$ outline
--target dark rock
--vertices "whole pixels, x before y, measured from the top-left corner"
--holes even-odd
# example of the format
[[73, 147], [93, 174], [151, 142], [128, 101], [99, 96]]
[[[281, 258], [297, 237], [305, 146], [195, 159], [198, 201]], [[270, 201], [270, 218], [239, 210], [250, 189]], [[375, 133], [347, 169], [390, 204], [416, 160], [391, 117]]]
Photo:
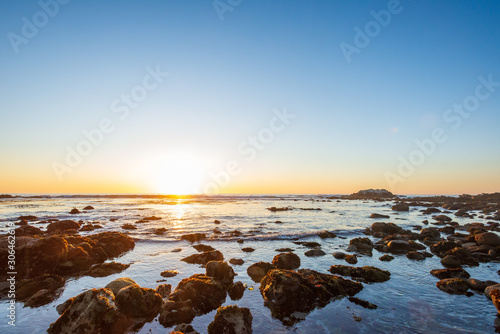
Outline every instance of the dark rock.
[[246, 247], [241, 249], [243, 252], [252, 252], [256, 250], [250, 247]]
[[276, 268], [274, 265], [268, 262], [257, 262], [248, 267], [247, 272], [247, 274], [251, 277], [253, 281], [257, 282], [257, 283], [261, 281], [264, 276], [271, 270]]
[[198, 332], [194, 330], [194, 329], [191, 325], [185, 324], [178, 324], [174, 329], [174, 334], [199, 334]]
[[500, 235], [499, 237], [496, 233], [490, 232], [486, 232], [484, 233], [476, 234], [475, 236], [475, 240], [478, 245], [484, 245], [496, 247], [496, 246], [500, 246]]
[[220, 282], [227, 287], [233, 283], [233, 279], [235, 275], [233, 268], [227, 263], [222, 261], [210, 261], [205, 265], [206, 271], [206, 276], [211, 277]]
[[199, 252], [203, 252], [216, 250], [214, 248], [208, 245], [198, 244], [199, 245], [195, 245], [191, 246], [194, 248]]
[[441, 260], [441, 264], [446, 267], [451, 268], [460, 267], [461, 265], [461, 263], [459, 259], [455, 256], [451, 255], [447, 255]]
[[74, 208], [68, 213], [73, 214], [77, 214], [81, 213], [78, 209]]
[[335, 251], [332, 255], [337, 259], [344, 259], [346, 258], [346, 254], [342, 252], [338, 251], [336, 253]]
[[306, 255], [304, 256], [313, 257], [322, 256], [326, 254], [325, 252], [320, 249], [313, 249], [309, 250], [304, 253]]
[[240, 265], [244, 264], [244, 260], [242, 259], [233, 258], [229, 260], [229, 263], [235, 265]]
[[345, 257], [345, 261], [350, 264], [356, 264], [358, 262], [357, 257], [357, 256], [353, 254], [354, 255], [346, 255]]
[[419, 239], [422, 240], [426, 239], [435, 240], [439, 240], [441, 237], [438, 228], [434, 227], [429, 227], [427, 228], [423, 228], [420, 232]]
[[94, 277], [105, 277], [114, 274], [119, 273], [127, 269], [130, 265], [131, 264], [126, 264], [118, 263], [113, 261], [113, 262], [98, 264], [95, 265], [89, 270], [88, 275]]
[[447, 251], [444, 255], [445, 255], [445, 257], [449, 255], [454, 256], [459, 259], [460, 263], [466, 265], [474, 266], [478, 266], [479, 264], [476, 259], [475, 260], [473, 256], [472, 258], [472, 254], [468, 249], [461, 247], [456, 247], [451, 250]]
[[76, 230], [80, 229], [80, 224], [72, 220], [63, 220], [61, 221], [57, 221], [49, 224], [46, 229], [48, 233], [54, 233], [65, 232], [69, 230]]
[[164, 327], [171, 327], [177, 324], [191, 323], [197, 314], [195, 310], [193, 309], [190, 300], [186, 301], [176, 302], [168, 300], [163, 305], [160, 312], [159, 321]]
[[393, 260], [394, 258], [395, 257], [386, 254], [386, 255], [381, 256], [379, 259], [380, 261], [384, 261], [388, 262]]
[[446, 278], [448, 279], [443, 279], [437, 282], [436, 285], [439, 289], [447, 293], [452, 294], [465, 294], [468, 290], [468, 285], [463, 279], [459, 278]]
[[94, 207], [90, 206], [87, 206], [82, 209], [84, 210], [94, 210]]
[[351, 302], [357, 305], [359, 305], [365, 308], [370, 309], [377, 309], [378, 307], [378, 306], [367, 301], [357, 298], [358, 297], [349, 296], [348, 299]]
[[111, 290], [114, 296], [116, 296], [120, 290], [130, 285], [136, 284], [137, 283], [133, 280], [127, 277], [123, 277], [114, 280], [107, 285], [106, 284], [106, 288]]
[[180, 252], [183, 250], [181, 248], [177, 248], [170, 251], [174, 253]]
[[338, 274], [344, 276], [349, 276], [355, 280], [369, 282], [384, 282], [390, 279], [390, 272], [371, 266], [357, 267], [341, 265], [332, 265], [329, 270], [333, 274]]
[[440, 228], [439, 231], [446, 234], [451, 234], [455, 233], [455, 228], [452, 226], [447, 226]]
[[169, 284], [162, 284], [158, 286], [157, 286], [155, 290], [157, 294], [158, 294], [163, 298], [168, 298], [171, 292], [172, 286]]
[[360, 238], [362, 237], [358, 237], [351, 240], [348, 248], [349, 251], [355, 251], [360, 253], [366, 255], [372, 256], [373, 245], [370, 239], [366, 237]]
[[487, 286], [485, 282], [477, 279], [469, 278], [467, 279], [466, 280], [467, 285], [468, 283], [469, 288], [475, 290], [483, 292], [486, 288]]
[[408, 242], [409, 241], [401, 240], [391, 240], [387, 245], [389, 252], [398, 254], [405, 253], [409, 250], [410, 246]]
[[356, 193], [351, 194], [348, 199], [375, 199], [379, 200], [384, 199], [390, 199], [394, 197], [394, 195], [390, 192], [384, 189], [368, 189], [364, 190], [361, 190]]
[[443, 257], [446, 252], [460, 245], [458, 245], [458, 244], [453, 241], [449, 241], [445, 240], [447, 241], [441, 241], [437, 243], [430, 246], [430, 251], [440, 257]]
[[305, 247], [310, 248], [314, 248], [321, 247], [321, 244], [320, 244], [316, 242], [301, 242], [297, 243], [300, 244], [304, 246]]
[[159, 274], [163, 277], [170, 278], [168, 277], [173, 277], [177, 275], [178, 275], [178, 271], [174, 270], [167, 270], [162, 272]]
[[125, 224], [124, 223], [121, 227], [122, 229], [129, 230], [135, 230], [138, 228], [133, 225], [128, 223]]
[[189, 234], [183, 235], [179, 238], [182, 240], [185, 240], [193, 243], [194, 242], [206, 239], [206, 234], [202, 233], [192, 233], [194, 234]]
[[326, 305], [334, 298], [350, 295], [351, 296], [362, 290], [362, 284], [348, 280], [341, 277], [322, 273], [307, 269], [298, 270], [297, 272], [288, 270], [277, 269], [271, 271], [261, 280], [260, 291], [264, 299], [266, 305], [271, 311], [272, 316], [278, 319], [285, 325], [289, 326], [299, 321], [308, 313], [317, 307], [322, 307]]
[[404, 234], [405, 230], [393, 223], [389, 223], [377, 222], [372, 224], [371, 228], [372, 232], [380, 232], [386, 234]]
[[23, 225], [15, 229], [15, 236], [18, 237], [23, 236], [42, 235], [45, 233], [40, 229], [34, 226], [28, 225]]
[[32, 215], [27, 215], [25, 216], [19, 216], [18, 219], [19, 220], [31, 221], [35, 221], [39, 220], [36, 216]]
[[214, 251], [210, 251], [192, 255], [182, 259], [180, 260], [188, 263], [201, 264], [205, 265], [206, 264], [210, 261], [221, 261], [224, 259], [223, 255], [220, 251], [216, 250]]
[[500, 284], [488, 284], [488, 281], [487, 281], [484, 283], [488, 286], [484, 289], [484, 293], [487, 298], [491, 299], [490, 295], [493, 290], [495, 290], [500, 289]]
[[143, 288], [136, 284], [132, 284], [120, 290], [116, 296], [115, 302], [120, 312], [130, 317], [142, 317], [150, 319], [156, 317], [163, 303], [162, 297], [153, 289]]
[[277, 268], [282, 269], [294, 270], [299, 268], [301, 263], [299, 256], [293, 253], [281, 253], [276, 255], [273, 259], [272, 264], [276, 266]]
[[248, 308], [242, 308], [235, 305], [228, 306], [222, 307], [218, 309], [213, 321], [209, 324], [208, 329], [208, 334], [252, 334], [252, 316]]
[[275, 249], [275, 251], [280, 252], [293, 252], [294, 250], [295, 249], [287, 248], [277, 248], [279, 249]]
[[214, 224], [219, 224], [222, 223], [218, 220], [214, 220]]
[[500, 290], [496, 289], [497, 290], [493, 290], [490, 294], [491, 299], [493, 303], [496, 308], [498, 313], [500, 313]]
[[135, 245], [133, 239], [126, 235], [122, 233], [118, 232], [104, 232], [89, 236], [89, 239], [94, 240], [98, 246], [102, 248], [108, 257], [109, 258], [116, 257], [130, 250], [134, 249]]
[[431, 274], [436, 277], [440, 279], [453, 278], [458, 278], [467, 279], [471, 276], [470, 275], [467, 271], [461, 268], [451, 268], [447, 269], [435, 269], [430, 271]]
[[49, 303], [56, 299], [60, 294], [65, 284], [65, 279], [59, 275], [45, 274], [44, 275], [31, 279], [22, 280], [16, 283], [16, 300], [19, 301], [25, 302], [25, 306], [30, 307], [38, 307]]
[[322, 232], [318, 232], [318, 236], [322, 239], [330, 238], [334, 238], [338, 236], [334, 233], [329, 231], [320, 231]]
[[438, 216], [434, 216], [433, 219], [435, 219], [436, 221], [449, 222], [453, 220], [449, 217], [445, 215], [436, 215]]
[[415, 251], [411, 251], [406, 254], [406, 255], [408, 259], [415, 260], [424, 260], [426, 258], [425, 255], [420, 252]]
[[241, 281], [240, 281], [233, 283], [228, 289], [228, 294], [231, 299], [235, 301], [241, 299], [244, 293], [245, 289], [245, 287]]
[[376, 213], [372, 213], [370, 216], [370, 218], [372, 218], [379, 219], [377, 218], [383, 219], [387, 219], [391, 217], [388, 215], [384, 215]]
[[404, 203], [399, 203], [392, 206], [392, 210], [395, 211], [409, 211], [409, 207], [408, 204]]

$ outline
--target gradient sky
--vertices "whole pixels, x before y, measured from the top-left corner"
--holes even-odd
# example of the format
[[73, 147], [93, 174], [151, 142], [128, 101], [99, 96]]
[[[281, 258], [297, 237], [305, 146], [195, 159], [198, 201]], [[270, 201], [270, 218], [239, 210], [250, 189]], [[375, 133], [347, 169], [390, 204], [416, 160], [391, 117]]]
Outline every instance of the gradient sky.
[[[500, 83], [500, 1], [401, 1], [388, 24], [371, 31], [370, 44], [361, 46], [348, 63], [340, 46], [345, 43], [355, 46], [355, 28], [377, 27], [371, 14], [392, 7], [391, 1], [244, 1], [218, 2], [227, 6], [222, 19], [211, 1], [72, 1], [60, 6], [53, 17], [38, 13], [43, 9], [37, 1], [3, 1], [0, 5], [0, 92], [0, 193], [167, 193], [212, 190], [224, 193], [351, 193], [364, 188], [387, 188], [399, 194], [456, 194], [500, 191], [500, 86], [493, 87], [489, 95], [461, 122], [444, 118], [448, 109], [475, 95], [481, 77]], [[103, 119], [109, 119], [115, 128], [74, 167], [57, 177], [54, 166], [66, 165], [67, 147], [74, 149], [86, 139], [82, 131], [96, 129]], [[113, 103], [142, 84], [148, 70], [158, 67], [169, 74], [126, 117], [113, 111]], [[439, 127], [446, 137], [409, 175], [399, 173], [400, 158], [418, 157], [416, 141], [430, 138]], [[285, 110], [296, 116], [270, 138], [268, 129], [276, 112]], [[38, 21], [38, 31], [13, 48], [13, 35], [23, 38], [23, 26]], [[269, 141], [254, 156], [248, 137], [260, 134]], [[229, 179], [222, 175], [230, 161], [240, 165]], [[391, 184], [386, 173], [401, 177]], [[219, 175], [220, 186], [214, 186], [212, 175]]]

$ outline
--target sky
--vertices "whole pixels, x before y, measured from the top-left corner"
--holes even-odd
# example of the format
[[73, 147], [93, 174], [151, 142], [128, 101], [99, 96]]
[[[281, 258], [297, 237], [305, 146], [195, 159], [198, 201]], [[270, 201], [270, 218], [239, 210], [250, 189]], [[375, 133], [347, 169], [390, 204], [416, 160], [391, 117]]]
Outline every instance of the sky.
[[286, 0], [138, 1], [1, 1], [0, 7], [0, 193], [270, 193], [347, 194], [368, 188], [385, 188], [397, 194], [471, 194], [500, 191], [500, 1], [290, 1]]

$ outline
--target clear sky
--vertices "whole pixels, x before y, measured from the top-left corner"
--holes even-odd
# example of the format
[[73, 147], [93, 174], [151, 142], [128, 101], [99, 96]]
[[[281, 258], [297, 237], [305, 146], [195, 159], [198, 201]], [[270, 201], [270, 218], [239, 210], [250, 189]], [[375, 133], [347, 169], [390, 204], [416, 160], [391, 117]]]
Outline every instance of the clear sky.
[[16, 1], [0, 2], [0, 193], [183, 193], [200, 192], [241, 193], [351, 193], [364, 188], [387, 188], [398, 194], [456, 194], [500, 191], [500, 1], [260, 1], [256, 0], [186, 1]]

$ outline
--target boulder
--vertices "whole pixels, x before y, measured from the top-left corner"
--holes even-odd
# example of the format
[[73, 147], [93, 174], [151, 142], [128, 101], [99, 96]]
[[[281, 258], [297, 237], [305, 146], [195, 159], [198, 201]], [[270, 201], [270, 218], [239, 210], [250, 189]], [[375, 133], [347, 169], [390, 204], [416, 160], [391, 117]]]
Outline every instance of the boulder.
[[448, 222], [452, 221], [452, 218], [449, 217], [445, 215], [436, 215], [438, 216], [434, 216], [433, 219], [434, 219], [439, 222], [439, 221], [442, 222]]
[[208, 334], [252, 334], [252, 316], [248, 308], [242, 308], [235, 305], [220, 307], [217, 311], [213, 321], [209, 324], [208, 329]]
[[89, 206], [84, 207], [83, 210], [94, 210], [94, 207], [93, 207], [89, 205]]
[[162, 297], [153, 289], [143, 288], [136, 284], [131, 284], [124, 288], [120, 289], [115, 298], [115, 302], [121, 313], [133, 318], [143, 317], [152, 320], [158, 313], [163, 303]]
[[380, 232], [386, 234], [404, 234], [406, 231], [400, 227], [393, 223], [389, 223], [377, 222], [372, 224], [371, 228], [372, 232]]
[[389, 255], [385, 254], [387, 255], [382, 255], [379, 259], [380, 261], [384, 261], [388, 262], [393, 260], [394, 258], [393, 256]]
[[437, 282], [436, 285], [439, 289], [447, 293], [452, 294], [466, 294], [468, 290], [468, 285], [463, 279], [459, 278], [446, 278], [448, 279], [443, 279]]
[[202, 233], [192, 233], [194, 234], [189, 234], [183, 235], [179, 238], [182, 240], [185, 240], [193, 243], [194, 242], [206, 239], [206, 234]]
[[189, 263], [206, 265], [209, 261], [221, 261], [224, 259], [223, 255], [220, 251], [217, 250], [213, 251], [209, 251], [192, 255], [182, 259], [180, 260]]
[[466, 283], [468, 284], [469, 288], [475, 290], [483, 292], [485, 290], [487, 286], [485, 282], [477, 279], [472, 278], [468, 278], [467, 280], [466, 278]]
[[15, 236], [17, 237], [26, 236], [39, 235], [43, 235], [44, 233], [42, 230], [37, 227], [29, 225], [23, 225], [15, 229]]
[[455, 256], [451, 255], [447, 255], [441, 260], [441, 264], [446, 267], [450, 268], [454, 268], [462, 266], [461, 265], [461, 261]]
[[276, 268], [283, 269], [293, 270], [299, 268], [301, 263], [299, 256], [293, 253], [289, 252], [290, 253], [281, 253], [276, 255], [273, 259], [272, 263]]
[[268, 262], [258, 262], [251, 265], [247, 268], [247, 274], [251, 277], [253, 281], [257, 282], [257, 283], [261, 281], [264, 276], [266, 276], [269, 271], [276, 268], [274, 265]]
[[64, 278], [58, 275], [48, 274], [44, 274], [44, 275], [31, 279], [22, 280], [16, 283], [16, 300], [19, 301], [25, 302], [25, 306], [30, 307], [38, 307], [50, 303], [58, 297], [62, 291], [66, 281]]
[[372, 256], [373, 245], [370, 239], [366, 237], [359, 237], [351, 240], [347, 250], [351, 251], [355, 251], [361, 254]]
[[446, 269], [435, 269], [430, 271], [431, 274], [439, 279], [454, 278], [469, 279], [470, 275], [467, 271], [462, 268], [450, 268]]
[[75, 221], [71, 220], [60, 220], [62, 221], [58, 221], [50, 223], [46, 228], [48, 233], [56, 233], [65, 232], [69, 230], [77, 230], [80, 228], [80, 224]]
[[327, 254], [322, 250], [320, 249], [312, 249], [305, 252], [304, 255], [310, 257], [314, 257], [323, 256]]
[[226, 262], [220, 261], [210, 261], [205, 265], [206, 271], [206, 276], [212, 277], [216, 280], [220, 282], [227, 287], [233, 283], [233, 279], [235, 275], [233, 268]]
[[496, 308], [498, 313], [500, 313], [500, 290], [496, 289], [490, 293], [490, 296], [493, 303]]
[[431, 245], [430, 248], [431, 252], [435, 254], [440, 257], [443, 257], [446, 252], [454, 248], [459, 246], [456, 242], [452, 241], [444, 240], [446, 241], [440, 241], [437, 243]]
[[411, 251], [406, 254], [406, 255], [408, 259], [413, 260], [424, 260], [426, 257], [423, 253], [415, 251]]
[[335, 233], [328, 231], [325, 230], [325, 231], [318, 232], [318, 236], [322, 239], [330, 238], [334, 238], [338, 236]]
[[409, 205], [405, 203], [399, 203], [394, 205], [393, 204], [392, 209], [394, 211], [409, 211]]
[[370, 216], [370, 218], [379, 219], [379, 218], [382, 219], [387, 219], [391, 217], [388, 215], [384, 215], [376, 213], [372, 213]]
[[196, 249], [199, 252], [203, 252], [216, 250], [214, 248], [208, 245], [200, 244], [195, 245], [191, 246]]
[[189, 301], [176, 302], [167, 300], [163, 305], [160, 312], [159, 321], [164, 327], [171, 327], [175, 325], [187, 323], [191, 323], [196, 316], [196, 312]]
[[228, 289], [228, 294], [231, 299], [236, 301], [237, 300], [241, 299], [244, 293], [245, 289], [245, 287], [241, 281], [240, 281], [233, 283]]
[[229, 263], [235, 265], [240, 265], [244, 264], [244, 260], [242, 259], [233, 258], [229, 260]]
[[168, 298], [171, 292], [172, 286], [169, 284], [162, 284], [158, 286], [157, 286], [155, 290], [162, 298]]
[[362, 290], [362, 284], [348, 280], [341, 277], [322, 273], [307, 269], [303, 269], [295, 271], [276, 269], [271, 271], [261, 280], [260, 290], [261, 294], [264, 299], [264, 305], [270, 309], [272, 316], [280, 320], [284, 325], [289, 326], [299, 321], [308, 313], [317, 307], [323, 307], [329, 303], [332, 299], [345, 296], [352, 296]]
[[126, 287], [130, 285], [136, 284], [136, 282], [130, 278], [126, 277], [122, 277], [114, 280], [107, 285], [106, 284], [106, 288], [111, 290], [114, 295], [115, 297], [121, 289]]
[[484, 233], [476, 234], [475, 236], [475, 240], [478, 245], [484, 245], [496, 247], [496, 246], [500, 246], [500, 236], [493, 232], [486, 232]]
[[167, 277], [166, 278], [170, 277], [174, 277], [174, 276], [178, 275], [178, 271], [174, 270], [167, 270], [162, 272], [159, 274], [163, 277]]
[[345, 261], [350, 264], [356, 264], [358, 262], [357, 258], [358, 257], [354, 254], [350, 255], [346, 255], [345, 257]]
[[68, 213], [73, 214], [77, 214], [82, 213], [76, 208], [74, 208]]
[[488, 286], [487, 286], [484, 291], [484, 293], [487, 297], [491, 299], [490, 295], [492, 291], [498, 289], [500, 290], [500, 284], [493, 284]]
[[402, 240], [391, 240], [393, 241], [389, 241], [387, 245], [389, 252], [397, 254], [400, 254], [408, 252], [410, 247], [408, 241]]
[[342, 252], [338, 251], [336, 253], [335, 251], [332, 255], [337, 259], [344, 259], [346, 258], [346, 254]]
[[390, 272], [371, 266], [357, 267], [341, 265], [332, 265], [329, 270], [332, 274], [338, 274], [344, 276], [349, 276], [353, 279], [358, 281], [369, 282], [384, 282], [390, 279]]
[[130, 250], [134, 249], [135, 244], [132, 238], [122, 233], [118, 232], [101, 232], [103, 233], [95, 234], [88, 237], [97, 243], [97, 245], [101, 247], [109, 258], [113, 258], [118, 256]]

